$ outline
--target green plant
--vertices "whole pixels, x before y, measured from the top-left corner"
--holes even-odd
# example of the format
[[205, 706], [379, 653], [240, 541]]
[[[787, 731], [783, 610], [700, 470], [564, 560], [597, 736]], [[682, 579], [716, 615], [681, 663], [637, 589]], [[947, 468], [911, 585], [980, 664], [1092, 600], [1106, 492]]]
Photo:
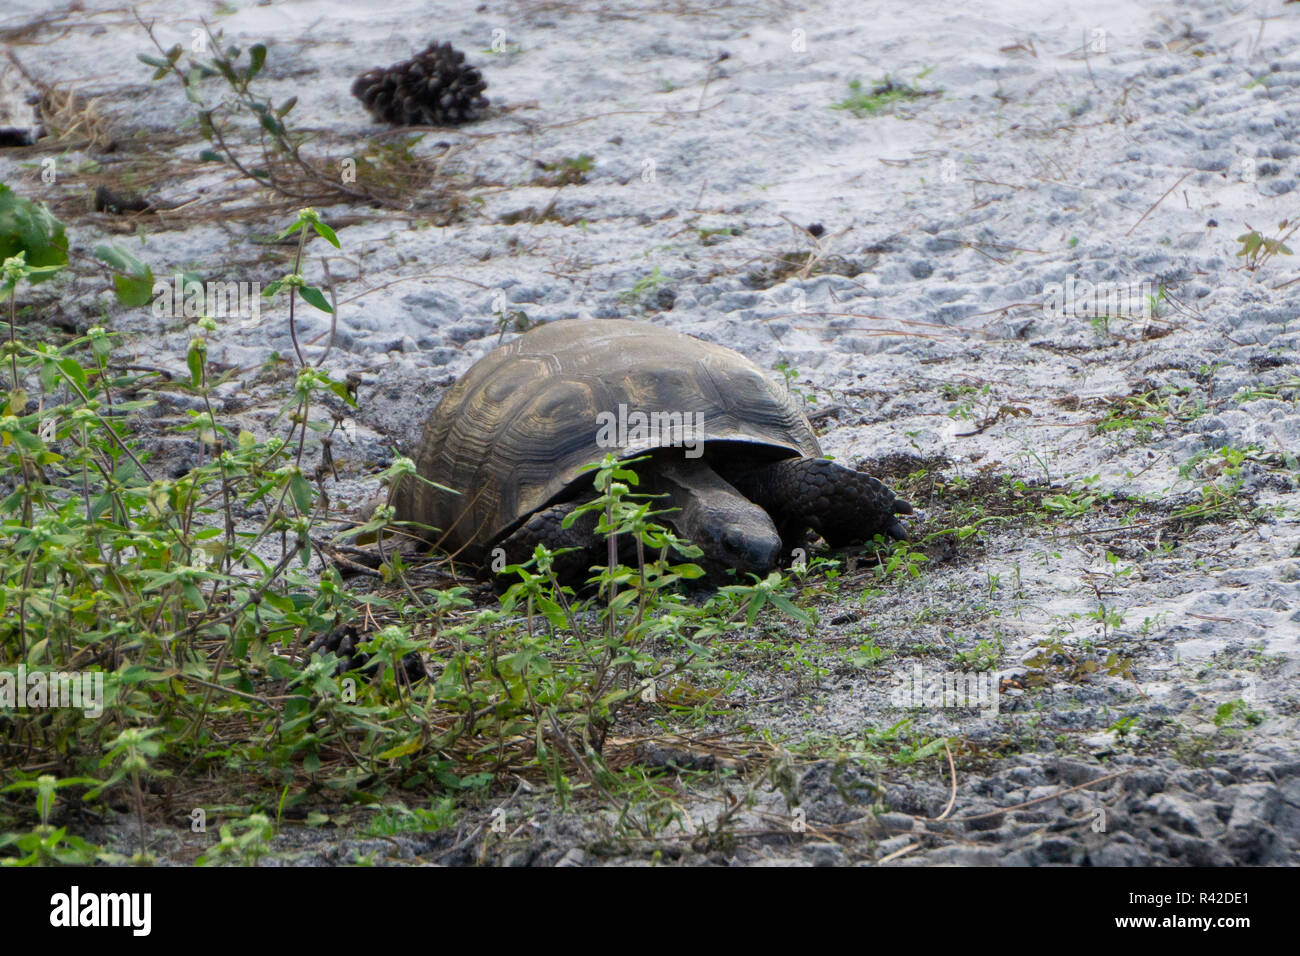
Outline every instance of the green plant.
[[1242, 493], [1245, 482], [1243, 467], [1246, 461], [1257, 461], [1261, 448], [1252, 445], [1240, 450], [1225, 446], [1214, 452], [1204, 450], [1195, 454], [1178, 469], [1180, 477], [1186, 479], [1201, 479], [1196, 488], [1200, 499], [1182, 506], [1173, 511], [1172, 518], [1182, 521], [1199, 522], [1220, 517], [1235, 517], [1250, 518], [1252, 514], [1247, 508], [1248, 498]]
[[1098, 674], [1132, 679], [1132, 664], [1126, 657], [1113, 652], [1102, 658], [1090, 651], [1068, 646], [1059, 639], [1052, 637], [1038, 642], [1038, 650], [1023, 662], [1029, 667], [1023, 682], [1028, 686], [1045, 686], [1058, 681], [1082, 684]]
[[742, 234], [742, 229], [737, 226], [724, 226], [715, 228], [700, 228], [696, 230], [702, 245], [715, 245], [730, 237]]
[[664, 280], [660, 273], [659, 266], [654, 266], [650, 274], [639, 279], [630, 290], [626, 290], [619, 294], [620, 301], [631, 304], [644, 301], [649, 295], [660, 287]]
[[[200, 403], [176, 430], [204, 451], [198, 464], [175, 478], [157, 475], [130, 435], [135, 415], [149, 406], [157, 378], [113, 369], [114, 336], [97, 326], [61, 345], [29, 341], [17, 334], [16, 305], [22, 284], [36, 272], [19, 254], [4, 261], [3, 298], [7, 298], [6, 387], [0, 411], [0, 590], [0, 667], [101, 675], [106, 719], [87, 719], [65, 707], [44, 718], [14, 716], [34, 745], [45, 747], [89, 778], [102, 766], [115, 768], [85, 795], [92, 800], [108, 787], [129, 786], [140, 817], [144, 778], [169, 772], [156, 764], [174, 751], [181, 760], [199, 760], [210, 743], [203, 726], [214, 712], [224, 720], [252, 717], [265, 705], [253, 691], [255, 681], [299, 678], [294, 666], [271, 647], [312, 626], [327, 627], [341, 612], [337, 575], [310, 582], [290, 564], [305, 564], [312, 553], [311, 530], [320, 498], [303, 468], [310, 435], [330, 427], [311, 419], [321, 392], [344, 404], [352, 400], [347, 388], [307, 363], [295, 339], [293, 312], [297, 297], [329, 309], [322, 294], [294, 272], [263, 294], [287, 289], [298, 372], [284, 413], [286, 432], [263, 441], [246, 432], [235, 434], [218, 422], [212, 407], [205, 335], [218, 329], [209, 319], [198, 322], [187, 355], [188, 374], [166, 384], [194, 395]], [[310, 725], [281, 715], [267, 726], [266, 755], [275, 764], [316, 739]], [[283, 235], [300, 232], [299, 260], [309, 232], [338, 242], [316, 214], [307, 209]], [[265, 509], [261, 526], [239, 529], [234, 516], [235, 501]], [[290, 718], [308, 717], [311, 701], [304, 697], [281, 705]], [[280, 558], [266, 558], [279, 538]]]
[[[172, 76], [179, 82], [189, 103], [193, 105], [199, 133], [210, 146], [198, 155], [201, 161], [223, 164], [244, 178], [290, 201], [320, 205], [342, 202], [364, 202], [405, 209], [412, 185], [429, 192], [432, 167], [425, 169], [409, 154], [410, 143], [375, 147], [365, 159], [371, 176], [346, 175], [343, 170], [350, 167], [354, 174], [368, 171], [355, 156], [312, 158], [305, 151], [313, 136], [290, 127], [288, 118], [298, 99], [294, 95], [277, 103], [256, 86], [268, 59], [268, 45], [256, 42], [245, 49], [226, 42], [221, 30], [214, 33], [206, 21], [188, 56], [180, 43], [164, 50], [154, 35], [152, 24], [136, 17], [159, 54], [138, 54], [142, 63], [154, 68], [153, 81]], [[393, 162], [400, 150], [407, 149], [406, 161]], [[218, 84], [216, 95], [210, 91], [213, 80]]]
[[28, 790], [36, 790], [36, 812], [39, 822], [29, 833], [0, 833], [0, 854], [7, 850], [13, 855], [0, 856], [0, 866], [16, 866], [86, 864], [98, 861], [115, 862], [112, 857], [75, 835], [68, 835], [66, 827], [53, 827], [50, 820], [57, 790], [69, 787], [79, 787], [97, 782], [90, 778], [66, 778], [61, 780], [51, 775], [42, 775], [34, 779], [23, 780], [7, 785], [0, 793], [10, 793]]
[[1150, 294], [1146, 303], [1148, 315], [1153, 318], [1159, 318], [1164, 311], [1164, 305], [1170, 301], [1170, 294], [1165, 285], [1161, 284], [1157, 292]]
[[[669, 710], [714, 716], [741, 679], [721, 665], [715, 645], [739, 638], [745, 653], [773, 655], [785, 680], [810, 680], [827, 671], [815, 633], [818, 614], [794, 588], [799, 580], [833, 592], [840, 578], [835, 561], [815, 557], [804, 570], [733, 582], [703, 597], [681, 587], [702, 575], [695, 549], [662, 524], [659, 500], [638, 492], [637, 463], [607, 459], [588, 468], [596, 496], [577, 511], [596, 514], [609, 551], [583, 590], [563, 586], [554, 573], [555, 555], [542, 549], [503, 572], [504, 593], [484, 604], [454, 582], [431, 588], [391, 544], [399, 529], [390, 503], [343, 532], [329, 503], [334, 472], [328, 439], [355, 400], [354, 385], [324, 372], [328, 341], [316, 354], [299, 338], [302, 303], [335, 317], [333, 295], [303, 276], [311, 243], [341, 244], [317, 211], [305, 208], [276, 236], [293, 244], [292, 266], [262, 294], [279, 311], [293, 348], [267, 358], [259, 383], [281, 403], [273, 417], [231, 419], [212, 397], [225, 380], [208, 355], [227, 330], [212, 316], [193, 322], [182, 368], [139, 370], [122, 357], [121, 336], [99, 325], [69, 336], [18, 321], [32, 282], [69, 266], [33, 266], [22, 249], [2, 263], [0, 298], [6, 314], [0, 384], [0, 668], [95, 675], [104, 681], [101, 716], [65, 707], [6, 713], [6, 784], [0, 799], [0, 860], [9, 863], [120, 861], [50, 825], [54, 794], [93, 803], [125, 801], [134, 810], [142, 844], [156, 782], [172, 775], [203, 779], [241, 821], [225, 823], [203, 862], [258, 861], [287, 810], [320, 801], [374, 805], [402, 786], [430, 793], [429, 811], [381, 811], [376, 828], [433, 827], [451, 822], [453, 802], [525, 775], [548, 780], [558, 801], [593, 790], [638, 832], [653, 832], [662, 814], [629, 812], [629, 795], [606, 765], [606, 737], [626, 714], [652, 722]], [[339, 548], [352, 539], [373, 541], [374, 576], [349, 584], [335, 568]], [[349, 628], [366, 660], [348, 673], [326, 637]], [[159, 461], [146, 452], [143, 437], [183, 441], [194, 458]], [[148, 269], [126, 254], [104, 257], [136, 294]], [[162, 392], [187, 399], [184, 415], [142, 424]], [[389, 485], [417, 478], [413, 462], [399, 456], [373, 476]], [[887, 577], [917, 576], [925, 556], [896, 549]], [[869, 667], [883, 652], [865, 639], [852, 658]], [[427, 659], [427, 680], [405, 680], [411, 658]], [[36, 809], [20, 797], [31, 788], [39, 794]]]
[[1123, 613], [1107, 606], [1099, 600], [1098, 607], [1085, 614], [1073, 614], [1072, 617], [1093, 620], [1101, 624], [1101, 633], [1103, 641], [1107, 639], [1113, 630], [1122, 626], [1124, 621]]
[[1300, 224], [1288, 228], [1288, 220], [1283, 220], [1278, 226], [1279, 236], [1269, 239], [1246, 223], [1249, 231], [1236, 238], [1242, 247], [1236, 255], [1245, 259], [1245, 267], [1250, 271], [1255, 271], [1276, 255], [1293, 255], [1292, 251], [1284, 243], [1300, 228]]
[[[44, 281], [68, 261], [68, 243], [63, 224], [52, 215], [45, 206], [17, 195], [6, 184], [0, 184], [0, 261], [20, 256], [28, 268], [22, 277], [33, 283]], [[12, 293], [13, 284], [6, 282], [6, 288]]]
[[231, 862], [246, 866], [257, 866], [258, 860], [269, 852], [274, 828], [269, 818], [259, 812], [243, 820], [222, 824], [219, 829], [219, 840], [207, 851], [196, 859], [196, 864], [201, 866], [227, 862]]
[[907, 717], [884, 729], [868, 728], [851, 734], [837, 735], [811, 734], [792, 749], [815, 756], [836, 758], [841, 762], [852, 762], [872, 769], [884, 766], [908, 767], [943, 754], [946, 746], [953, 744], [947, 737], [932, 738], [917, 733], [912, 727], [912, 718]]
[[112, 787], [121, 781], [129, 781], [137, 816], [140, 845], [138, 860], [147, 860], [146, 834], [144, 821], [143, 780], [145, 776], [162, 776], [167, 772], [154, 767], [153, 762], [161, 754], [163, 745], [160, 740], [155, 739], [161, 728], [146, 729], [126, 728], [114, 739], [106, 744], [107, 753], [101, 762], [101, 767], [116, 766], [106, 780], [91, 789], [86, 795], [87, 799], [92, 799], [105, 789]]
[[1157, 630], [1169, 616], [1169, 612], [1162, 611], [1157, 613], [1154, 617], [1148, 616], [1144, 618], [1143, 622], [1137, 631], [1143, 636], [1149, 636]]
[[545, 164], [543, 168], [548, 175], [544, 178], [544, 185], [559, 186], [584, 183], [588, 174], [594, 169], [594, 158], [585, 152], [575, 157], [566, 157], [556, 162]]
[[833, 109], [850, 111], [857, 119], [879, 114], [902, 102], [928, 95], [937, 95], [942, 90], [922, 91], [915, 84], [931, 71], [927, 70], [919, 74], [916, 81], [906, 86], [897, 84], [887, 75], [867, 89], [859, 78], [855, 78], [849, 82], [849, 94], [842, 100], [832, 105]]
[[1136, 725], [1138, 717], [1133, 716], [1121, 718], [1115, 722], [1108, 728], [1108, 732], [1116, 734], [1119, 738], [1125, 738], [1133, 729]]
[[774, 367], [782, 375], [786, 389], [806, 404], [816, 404], [817, 396], [799, 387], [794, 384], [800, 376], [800, 371], [784, 360], [779, 360]]
[[891, 580], [900, 584], [910, 579], [919, 579], [921, 575], [921, 566], [929, 560], [924, 553], [914, 550], [909, 542], [899, 541], [889, 543], [889, 550], [885, 553], [882, 561], [874, 567], [873, 571], [878, 581]]
[[1075, 486], [1063, 492], [1043, 497], [1041, 504], [1044, 509], [1059, 513], [1062, 517], [1071, 518], [1079, 517], [1090, 512], [1099, 501], [1109, 497], [1104, 493], [1089, 490], [1100, 481], [1099, 476], [1091, 476], [1083, 479], [1081, 487]]
[[854, 668], [869, 668], [877, 666], [889, 655], [888, 651], [876, 645], [871, 638], [867, 638], [864, 642], [850, 649], [846, 655], [849, 662]]
[[373, 808], [374, 815], [365, 828], [365, 834], [372, 836], [390, 836], [402, 833], [426, 833], [437, 832], [455, 825], [460, 813], [453, 797], [434, 797], [427, 808], [411, 807], [398, 803], [381, 805]]
[[1253, 709], [1243, 700], [1239, 698], [1220, 705], [1216, 710], [1212, 720], [1216, 728], [1221, 729], [1232, 728], [1238, 725], [1238, 721], [1248, 726], [1257, 726], [1265, 720], [1265, 713]]
[[954, 655], [953, 659], [956, 664], [964, 669], [975, 671], [996, 671], [1000, 659], [1005, 649], [1003, 641], [999, 638], [980, 640], [971, 650], [958, 652]]

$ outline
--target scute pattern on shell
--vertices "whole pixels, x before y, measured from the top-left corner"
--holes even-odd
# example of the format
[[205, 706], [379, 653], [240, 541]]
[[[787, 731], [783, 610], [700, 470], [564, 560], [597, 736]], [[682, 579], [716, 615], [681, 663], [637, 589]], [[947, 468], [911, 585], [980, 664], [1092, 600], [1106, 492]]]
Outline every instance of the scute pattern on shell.
[[611, 449], [624, 458], [653, 448], [605, 449], [597, 441], [599, 411], [617, 412], [619, 405], [644, 412], [702, 413], [707, 459], [731, 446], [706, 443], [739, 443], [775, 458], [821, 455], [819, 444], [796, 399], [743, 356], [727, 348], [646, 323], [621, 320], [559, 320], [533, 330], [486, 355], [446, 392], [427, 423], [414, 460], [421, 477], [461, 492], [454, 496], [408, 478], [396, 497], [397, 519], [435, 526], [445, 532], [444, 549], [478, 561], [489, 547], [533, 514], [564, 495], [586, 464], [599, 460]]
[[384, 68], [374, 68], [358, 77], [352, 87], [352, 92], [377, 120], [394, 125], [455, 125], [479, 120], [489, 101], [482, 95], [487, 85], [478, 69], [464, 63], [464, 54], [444, 42], [431, 44], [413, 58]]

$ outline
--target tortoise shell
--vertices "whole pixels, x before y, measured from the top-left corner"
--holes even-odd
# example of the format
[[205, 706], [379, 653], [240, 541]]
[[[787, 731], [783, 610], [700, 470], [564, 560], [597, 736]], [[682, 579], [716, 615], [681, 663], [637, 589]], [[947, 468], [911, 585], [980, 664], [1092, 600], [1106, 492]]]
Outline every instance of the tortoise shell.
[[[476, 561], [536, 511], [575, 494], [584, 465], [600, 461], [609, 450], [623, 458], [702, 439], [705, 458], [741, 452], [773, 459], [822, 455], [816, 437], [797, 400], [737, 351], [635, 320], [558, 320], [538, 327], [486, 355], [446, 392], [427, 423], [415, 457], [419, 475], [460, 493], [450, 494], [408, 477], [396, 497], [397, 519], [434, 526], [445, 549]], [[621, 412], [635, 424], [633, 412], [664, 413], [657, 435], [632, 427], [625, 443], [611, 449], [609, 425]], [[703, 425], [699, 431], [686, 431], [691, 422]]]

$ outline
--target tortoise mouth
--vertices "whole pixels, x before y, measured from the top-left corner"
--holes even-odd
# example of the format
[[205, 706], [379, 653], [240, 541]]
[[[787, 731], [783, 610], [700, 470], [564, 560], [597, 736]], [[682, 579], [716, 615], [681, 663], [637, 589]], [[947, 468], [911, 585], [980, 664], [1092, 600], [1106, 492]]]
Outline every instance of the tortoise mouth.
[[782, 541], [769, 521], [767, 527], [755, 529], [730, 526], [724, 531], [718, 544], [722, 564], [727, 567], [734, 567], [738, 574], [754, 573], [762, 576], [776, 568], [779, 563], [782, 550]]

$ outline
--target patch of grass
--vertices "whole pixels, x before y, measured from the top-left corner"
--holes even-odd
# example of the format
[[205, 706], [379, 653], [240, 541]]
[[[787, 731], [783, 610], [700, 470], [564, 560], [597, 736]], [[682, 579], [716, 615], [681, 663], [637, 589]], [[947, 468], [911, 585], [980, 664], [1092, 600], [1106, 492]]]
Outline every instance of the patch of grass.
[[725, 226], [713, 228], [700, 228], [696, 230], [702, 245], [709, 246], [718, 244], [728, 238], [742, 234], [743, 230], [737, 226]]
[[432, 833], [454, 826], [459, 817], [459, 811], [453, 797], [432, 798], [429, 808], [411, 807], [398, 803], [386, 804], [373, 808], [374, 814], [362, 832], [369, 836], [391, 836], [403, 833]]
[[963, 669], [974, 671], [996, 671], [1005, 647], [1001, 638], [996, 637], [979, 641], [972, 649], [956, 653], [953, 657], [954, 664]]
[[555, 162], [543, 164], [544, 175], [538, 178], [536, 185], [556, 187], [585, 183], [588, 175], [594, 168], [594, 160], [591, 155], [583, 153], [575, 157], [567, 157]]
[[1102, 657], [1094, 650], [1086, 650], [1080, 647], [1071, 647], [1058, 638], [1048, 638], [1038, 642], [1036, 653], [1025, 660], [1028, 670], [1022, 679], [1025, 685], [1031, 687], [1049, 686], [1054, 683], [1062, 682], [1078, 684], [1086, 682], [1095, 676], [1101, 675], [1133, 679], [1131, 660], [1114, 651]]
[[[831, 105], [833, 109], [850, 111], [856, 118], [864, 118], [877, 115], [893, 109], [897, 104], [929, 95], [939, 95], [943, 90], [923, 91], [917, 88], [915, 80], [911, 85], [902, 85], [895, 83], [888, 75], [876, 82], [868, 89], [858, 77], [849, 82], [849, 94], [842, 100]], [[918, 76], [918, 80], [924, 77], [929, 71]]]
[[927, 510], [938, 509], [932, 522], [944, 530], [932, 534], [952, 534], [962, 539], [970, 538], [986, 523], [1040, 515], [1052, 487], [1019, 477], [990, 470], [979, 471], [973, 476], [943, 472], [937, 473], [922, 469], [907, 476], [900, 482], [901, 494], [908, 500], [923, 503]]
[[1246, 402], [1261, 399], [1275, 399], [1295, 403], [1300, 402], [1300, 377], [1295, 377], [1287, 380], [1269, 385], [1258, 385], [1242, 386], [1233, 397], [1233, 401]]
[[1204, 398], [1187, 387], [1163, 386], [1156, 389], [1150, 389], [1117, 399], [1107, 404], [1103, 415], [1092, 427], [1097, 435], [1125, 433], [1125, 441], [1135, 441], [1141, 444], [1148, 443], [1158, 432], [1162, 432], [1172, 425], [1189, 423], [1207, 414], [1209, 410]]
[[1255, 709], [1244, 699], [1238, 698], [1219, 704], [1209, 716], [1214, 729], [1208, 733], [1193, 732], [1180, 724], [1172, 745], [1173, 752], [1180, 761], [1190, 766], [1205, 767], [1212, 765], [1215, 757], [1225, 751], [1239, 752], [1243, 735], [1262, 724], [1268, 718], [1265, 713]]
[[880, 664], [890, 655], [889, 651], [876, 645], [872, 639], [868, 637], [863, 642], [852, 647], [845, 651], [845, 659], [853, 668], [862, 669], [872, 668]]
[[1250, 707], [1244, 699], [1235, 699], [1221, 705], [1217, 708], [1212, 720], [1216, 728], [1221, 730], [1239, 728], [1243, 726], [1255, 727], [1262, 723], [1265, 718], [1265, 714]]
[[1171, 519], [1186, 525], [1196, 525], [1209, 521], [1233, 518], [1256, 519], [1258, 515], [1248, 496], [1243, 493], [1244, 484], [1243, 465], [1248, 461], [1259, 461], [1260, 448], [1256, 446], [1238, 449], [1225, 446], [1216, 452], [1203, 449], [1178, 468], [1180, 477], [1193, 480], [1199, 477], [1201, 482], [1197, 489], [1198, 498], [1172, 510]]
[[582, 221], [578, 218], [562, 216], [558, 211], [558, 200], [552, 199], [546, 206], [539, 208], [535, 206], [530, 206], [504, 213], [496, 220], [504, 225], [530, 224], [546, 222], [551, 222], [566, 226], [578, 225]]
[[639, 279], [632, 288], [619, 293], [619, 301], [629, 304], [644, 303], [661, 287], [665, 280], [658, 266], [653, 266], [651, 273]]
[[365, 142], [355, 157], [355, 180], [364, 188], [379, 195], [394, 199], [410, 196], [418, 190], [427, 190], [432, 183], [435, 194], [447, 202], [447, 211], [459, 209], [459, 202], [441, 186], [444, 181], [439, 160], [433, 156], [423, 155], [416, 150], [426, 135], [422, 133]]
[[747, 274], [743, 281], [748, 289], [768, 289], [793, 277], [808, 278], [815, 275], [839, 275], [847, 277], [855, 277], [870, 270], [880, 260], [878, 255], [870, 253], [861, 258], [848, 257], [811, 250], [799, 250], [780, 253], [771, 265], [765, 265]]
[[1082, 485], [1076, 485], [1066, 490], [1042, 498], [1041, 505], [1044, 510], [1055, 513], [1064, 518], [1078, 518], [1091, 512], [1098, 503], [1107, 499], [1111, 495], [1096, 488], [1100, 481], [1100, 476], [1094, 475], [1083, 478]]
[[884, 729], [867, 728], [857, 732], [838, 735], [810, 734], [801, 741], [790, 744], [790, 749], [804, 756], [819, 759], [847, 760], [864, 767], [875, 769], [883, 767], [909, 767], [944, 754], [948, 738], [928, 736], [915, 732], [910, 716]]

